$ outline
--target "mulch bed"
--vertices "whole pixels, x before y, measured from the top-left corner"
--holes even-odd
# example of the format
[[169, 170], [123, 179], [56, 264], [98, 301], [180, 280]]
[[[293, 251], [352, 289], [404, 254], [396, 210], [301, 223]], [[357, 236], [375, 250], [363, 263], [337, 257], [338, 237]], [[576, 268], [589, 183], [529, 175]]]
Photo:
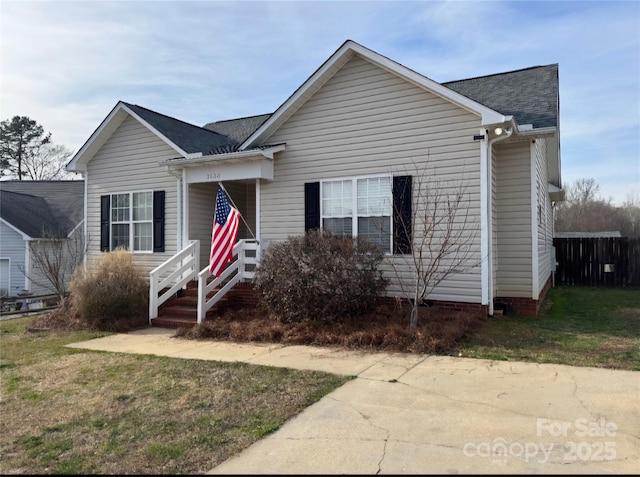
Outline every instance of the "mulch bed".
[[425, 307], [420, 308], [418, 325], [415, 329], [409, 326], [410, 306], [400, 306], [387, 303], [381, 303], [368, 313], [338, 321], [326, 322], [309, 320], [298, 323], [282, 323], [260, 307], [228, 310], [215, 319], [209, 319], [192, 328], [182, 328], [177, 330], [176, 335], [184, 338], [204, 340], [209, 339], [238, 342], [277, 343], [295, 345], [333, 346], [341, 348], [378, 351], [440, 354], [453, 354], [471, 332], [484, 324], [488, 319], [461, 312], [444, 311]]
[[[209, 319], [192, 328], [178, 328], [175, 337], [199, 340], [215, 340], [250, 343], [273, 343], [297, 345], [327, 346], [358, 350], [436, 354], [457, 354], [457, 350], [467, 336], [487, 322], [487, 318], [464, 313], [420, 307], [417, 328], [409, 327], [410, 306], [385, 303], [380, 303], [371, 311], [357, 316], [329, 322], [309, 320], [297, 323], [284, 323], [272, 316], [261, 306], [226, 310], [214, 319]], [[31, 322], [29, 331], [61, 330], [68, 331], [87, 329], [98, 330], [87, 325], [76, 313], [65, 307], [43, 315]], [[99, 331], [125, 332], [149, 326], [146, 315], [134, 320], [114, 320], [108, 328]]]

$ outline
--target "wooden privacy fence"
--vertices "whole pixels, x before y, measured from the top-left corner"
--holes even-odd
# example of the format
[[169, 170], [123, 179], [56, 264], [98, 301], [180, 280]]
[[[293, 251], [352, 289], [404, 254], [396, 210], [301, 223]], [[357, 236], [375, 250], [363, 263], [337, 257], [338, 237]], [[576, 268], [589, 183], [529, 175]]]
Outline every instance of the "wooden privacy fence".
[[559, 285], [609, 286], [613, 287], [640, 286], [640, 238], [629, 238], [623, 237], [603, 238], [586, 237], [582, 238], [554, 238], [553, 242], [556, 250], [556, 259], [557, 265], [555, 277], [555, 283]]

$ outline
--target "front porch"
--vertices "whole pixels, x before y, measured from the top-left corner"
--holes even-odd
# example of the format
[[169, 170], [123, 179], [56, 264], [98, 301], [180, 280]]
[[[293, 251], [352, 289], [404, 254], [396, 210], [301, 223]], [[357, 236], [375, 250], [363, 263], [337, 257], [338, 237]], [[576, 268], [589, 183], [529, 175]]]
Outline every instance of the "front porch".
[[[151, 326], [167, 328], [190, 328], [198, 325], [197, 316], [197, 282], [191, 281], [182, 292], [173, 296], [159, 308], [157, 318], [151, 320]], [[230, 310], [236, 310], [245, 307], [256, 307], [257, 299], [250, 281], [241, 281], [236, 284], [206, 313], [203, 321], [214, 319]]]
[[[260, 181], [273, 179], [273, 159], [275, 153], [284, 149], [284, 144], [247, 151], [234, 151], [206, 156], [198, 155], [169, 160], [164, 163], [168, 172], [177, 178], [177, 211], [178, 253], [150, 272], [149, 309], [149, 318], [151, 326], [194, 326], [216, 313], [220, 313], [232, 300], [237, 301], [235, 296], [252, 277], [260, 254]], [[219, 187], [224, 187], [232, 207], [237, 209], [241, 216], [236, 244], [233, 249], [233, 259], [218, 278], [212, 277], [209, 271], [209, 254], [217, 191]], [[234, 296], [230, 301], [229, 292]]]
[[259, 246], [257, 241], [247, 240], [239, 240], [233, 248], [233, 258], [219, 277], [213, 277], [209, 271], [208, 260], [204, 268], [200, 269], [200, 241], [194, 240], [185, 248], [150, 273], [149, 300], [149, 322], [151, 326], [173, 327], [194, 326], [235, 304], [242, 305], [255, 304], [250, 289], [247, 285], [253, 278], [255, 269], [259, 258]]

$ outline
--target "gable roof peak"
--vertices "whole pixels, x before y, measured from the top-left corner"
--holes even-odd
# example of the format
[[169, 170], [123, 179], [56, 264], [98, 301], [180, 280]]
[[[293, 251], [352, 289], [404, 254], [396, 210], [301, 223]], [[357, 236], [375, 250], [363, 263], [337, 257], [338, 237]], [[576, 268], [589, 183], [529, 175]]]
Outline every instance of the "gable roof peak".
[[269, 118], [241, 144], [240, 149], [244, 149], [252, 147], [267, 140], [275, 130], [279, 127], [352, 58], [354, 54], [410, 82], [450, 101], [480, 116], [483, 124], [491, 124], [504, 122], [511, 119], [498, 112], [423, 75], [414, 71], [395, 61], [351, 40], [347, 40], [318, 68], [311, 75], [308, 79], [292, 93]]

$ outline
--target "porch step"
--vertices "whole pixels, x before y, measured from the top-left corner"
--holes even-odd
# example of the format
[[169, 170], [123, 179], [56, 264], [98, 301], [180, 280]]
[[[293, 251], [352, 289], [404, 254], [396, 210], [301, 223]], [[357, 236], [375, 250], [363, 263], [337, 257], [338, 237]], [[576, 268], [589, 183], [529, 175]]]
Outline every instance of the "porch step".
[[172, 328], [182, 328], [180, 327], [190, 328], [194, 327], [197, 323], [196, 318], [189, 318], [173, 316], [161, 317], [160, 316], [152, 320], [151, 326], [155, 327]]
[[[159, 307], [158, 313], [158, 317], [151, 321], [151, 326], [174, 328], [185, 327], [194, 327], [197, 323], [197, 286], [195, 289], [188, 287], [180, 297], [176, 296], [172, 297]], [[227, 295], [217, 302], [207, 313], [205, 319], [207, 319], [225, 310], [230, 304], [229, 296]], [[217, 290], [214, 290], [210, 295], [214, 294]]]

